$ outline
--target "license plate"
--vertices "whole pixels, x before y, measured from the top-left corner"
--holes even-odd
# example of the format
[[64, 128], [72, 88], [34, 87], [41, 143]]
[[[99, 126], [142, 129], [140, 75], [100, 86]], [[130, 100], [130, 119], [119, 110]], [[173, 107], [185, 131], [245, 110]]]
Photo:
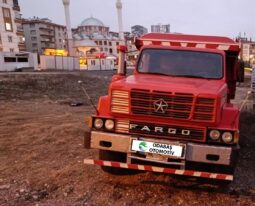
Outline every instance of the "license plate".
[[174, 157], [182, 157], [183, 153], [183, 146], [179, 145], [169, 144], [152, 142], [137, 140], [133, 140], [132, 143], [132, 148], [131, 146], [132, 151], [136, 151], [140, 152], [157, 154], [162, 155]]

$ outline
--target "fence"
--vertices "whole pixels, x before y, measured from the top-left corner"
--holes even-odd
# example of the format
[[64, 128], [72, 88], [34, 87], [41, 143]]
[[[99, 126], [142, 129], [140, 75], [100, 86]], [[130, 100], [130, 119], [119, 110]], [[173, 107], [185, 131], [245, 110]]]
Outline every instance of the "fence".
[[40, 57], [41, 69], [44, 70], [50, 69], [63, 70], [73, 71], [74, 70], [80, 70], [80, 66], [79, 57], [74, 57], [56, 56], [49, 56], [41, 55]]
[[43, 70], [51, 69], [62, 70], [67, 70], [71, 71], [76, 70], [111, 70], [115, 69], [114, 59], [85, 59], [86, 64], [84, 64], [80, 65], [80, 57], [75, 57], [55, 56], [48, 56], [42, 55], [40, 56], [41, 68]]
[[114, 60], [112, 59], [87, 59], [87, 64], [86, 69], [89, 70], [111, 70], [115, 69], [115, 67]]

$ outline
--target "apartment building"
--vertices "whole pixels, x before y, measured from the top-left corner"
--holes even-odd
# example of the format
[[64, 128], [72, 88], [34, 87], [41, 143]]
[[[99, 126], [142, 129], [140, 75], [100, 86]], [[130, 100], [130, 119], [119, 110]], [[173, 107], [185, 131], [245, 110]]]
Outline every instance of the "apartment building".
[[238, 36], [236, 39], [236, 43], [237, 41], [240, 45], [241, 50], [240, 53], [240, 57], [243, 61], [248, 63], [251, 66], [255, 64], [255, 41], [254, 41], [250, 38]]
[[25, 35], [27, 51], [35, 53], [42, 54], [44, 53], [45, 49], [66, 50], [67, 48], [67, 36], [66, 27], [62, 25], [59, 25], [54, 23], [50, 20], [46, 18], [42, 18], [34, 17], [35, 18], [27, 19], [23, 19], [22, 23]]
[[159, 24], [155, 25], [151, 25], [151, 32], [160, 33], [170, 33], [170, 24], [162, 25], [164, 24]]
[[23, 30], [19, 4], [17, 0], [0, 0], [0, 51], [7, 52], [12, 52], [12, 53], [26, 50], [25, 45], [24, 31]]

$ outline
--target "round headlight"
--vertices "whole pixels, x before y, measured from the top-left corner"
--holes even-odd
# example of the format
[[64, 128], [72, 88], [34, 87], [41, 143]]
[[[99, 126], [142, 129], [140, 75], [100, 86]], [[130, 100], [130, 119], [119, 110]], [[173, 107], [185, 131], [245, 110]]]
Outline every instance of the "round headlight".
[[114, 121], [109, 119], [108, 118], [105, 122], [105, 128], [109, 130], [112, 130], [114, 127]]
[[215, 141], [219, 139], [220, 137], [220, 132], [217, 130], [211, 130], [209, 134], [210, 138]]
[[222, 136], [222, 140], [226, 143], [229, 143], [233, 141], [233, 135], [229, 132], [224, 132]]
[[94, 121], [94, 127], [98, 129], [101, 129], [103, 126], [103, 120], [98, 118], [97, 117]]

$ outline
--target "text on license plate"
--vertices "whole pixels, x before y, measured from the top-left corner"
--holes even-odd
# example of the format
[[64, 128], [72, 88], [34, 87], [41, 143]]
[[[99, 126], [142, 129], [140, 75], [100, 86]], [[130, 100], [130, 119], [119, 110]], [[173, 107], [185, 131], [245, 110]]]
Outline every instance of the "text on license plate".
[[183, 151], [183, 146], [178, 145], [174, 145], [162, 143], [149, 142], [145, 141], [137, 140], [133, 140], [132, 143], [132, 148], [131, 146], [132, 151], [136, 151], [148, 153], [152, 153], [164, 155], [169, 156], [182, 157]]

